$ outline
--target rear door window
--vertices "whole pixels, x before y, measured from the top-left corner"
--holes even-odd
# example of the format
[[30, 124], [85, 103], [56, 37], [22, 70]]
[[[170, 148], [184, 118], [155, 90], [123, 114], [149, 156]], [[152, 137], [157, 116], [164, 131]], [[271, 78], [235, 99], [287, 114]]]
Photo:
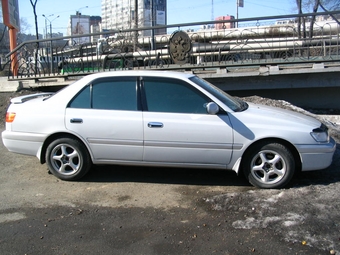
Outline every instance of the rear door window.
[[70, 102], [69, 107], [74, 108], [83, 108], [87, 109], [90, 108], [94, 109], [113, 110], [123, 110], [134, 111], [138, 110], [137, 93], [137, 85], [135, 76], [130, 78], [123, 77], [116, 77], [112, 78], [98, 79], [91, 84], [86, 87]]

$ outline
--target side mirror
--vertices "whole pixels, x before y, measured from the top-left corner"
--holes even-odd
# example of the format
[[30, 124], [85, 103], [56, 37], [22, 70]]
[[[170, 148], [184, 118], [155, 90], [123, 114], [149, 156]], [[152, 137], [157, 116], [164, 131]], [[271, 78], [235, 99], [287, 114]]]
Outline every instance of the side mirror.
[[219, 107], [216, 103], [212, 102], [211, 102], [206, 105], [207, 113], [213, 115], [217, 114], [219, 111]]

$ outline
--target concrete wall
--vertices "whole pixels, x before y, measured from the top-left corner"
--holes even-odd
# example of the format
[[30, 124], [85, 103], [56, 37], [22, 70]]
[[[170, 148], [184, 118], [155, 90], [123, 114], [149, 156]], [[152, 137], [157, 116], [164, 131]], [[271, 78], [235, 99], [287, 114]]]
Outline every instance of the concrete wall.
[[340, 110], [340, 72], [330, 72], [328, 73], [312, 73], [292, 74], [282, 75], [260, 76], [236, 77], [212, 78], [207, 80], [216, 85], [230, 94], [237, 96], [251, 96], [256, 95], [276, 99], [282, 99], [303, 108], [320, 108], [327, 109], [331, 108]]
[[[204, 78], [232, 95], [239, 96], [251, 96], [256, 95], [269, 98], [285, 100], [300, 107], [307, 108], [335, 109], [340, 111], [340, 72], [322, 72], [319, 73], [284, 74], [263, 76], [259, 75], [254, 76], [226, 77], [204, 77]], [[38, 82], [32, 79], [27, 87], [39, 87], [43, 90], [50, 86], [64, 86], [75, 80], [64, 80], [60, 78], [58, 79], [51, 79], [47, 82], [43, 80]], [[23, 86], [24, 81], [8, 81], [6, 77], [0, 77], [0, 92], [12, 91], [16, 91]]]

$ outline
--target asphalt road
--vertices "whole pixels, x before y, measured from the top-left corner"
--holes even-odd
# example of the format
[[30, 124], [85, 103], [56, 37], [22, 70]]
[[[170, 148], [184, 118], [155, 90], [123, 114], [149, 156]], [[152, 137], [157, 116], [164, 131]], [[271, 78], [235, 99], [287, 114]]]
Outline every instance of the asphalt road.
[[106, 166], [94, 167], [88, 175], [80, 182], [69, 182], [61, 181], [48, 173], [46, 165], [41, 165], [36, 158], [9, 153], [0, 142], [0, 255], [15, 254], [51, 254], [171, 254], [277, 254], [340, 254], [340, 147], [339, 143], [332, 166], [322, 171], [303, 173], [295, 177], [290, 187], [280, 190], [262, 190], [253, 188], [243, 178], [236, 176], [233, 172], [206, 170]]

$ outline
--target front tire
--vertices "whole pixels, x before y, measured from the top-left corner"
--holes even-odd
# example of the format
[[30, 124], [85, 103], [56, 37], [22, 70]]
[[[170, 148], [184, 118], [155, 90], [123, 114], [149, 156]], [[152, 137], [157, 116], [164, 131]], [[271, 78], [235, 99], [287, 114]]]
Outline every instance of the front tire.
[[295, 163], [293, 155], [287, 147], [280, 143], [275, 143], [264, 142], [257, 144], [248, 150], [245, 154], [242, 161], [242, 167], [245, 175], [248, 180], [253, 186], [261, 188], [282, 188], [288, 184], [292, 178], [294, 174], [295, 170]]
[[82, 143], [75, 139], [69, 138], [59, 138], [50, 143], [46, 151], [46, 162], [48, 166], [51, 173], [60, 179], [70, 181], [78, 180], [84, 176], [91, 168], [92, 164], [89, 154], [87, 150]]

